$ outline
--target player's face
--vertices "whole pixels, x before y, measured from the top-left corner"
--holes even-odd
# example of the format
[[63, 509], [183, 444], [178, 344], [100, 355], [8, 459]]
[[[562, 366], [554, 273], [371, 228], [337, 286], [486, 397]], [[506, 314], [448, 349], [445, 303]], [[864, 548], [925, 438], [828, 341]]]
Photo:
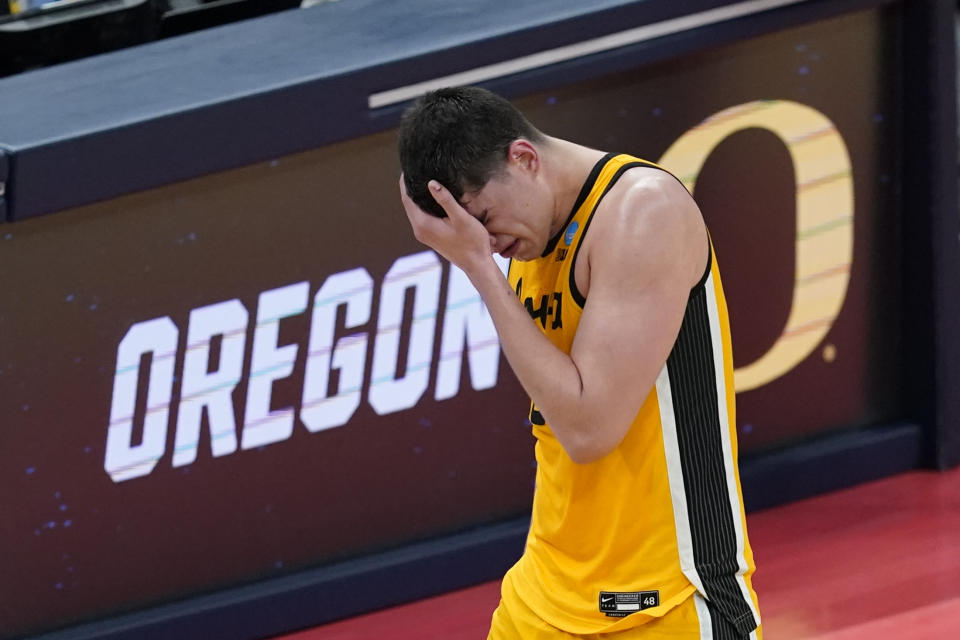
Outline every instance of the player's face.
[[505, 257], [526, 261], [540, 257], [551, 235], [550, 230], [553, 214], [553, 198], [543, 184], [533, 174], [509, 164], [505, 171], [494, 177], [478, 191], [464, 193], [461, 203], [468, 212], [482, 222], [493, 239], [493, 252]]

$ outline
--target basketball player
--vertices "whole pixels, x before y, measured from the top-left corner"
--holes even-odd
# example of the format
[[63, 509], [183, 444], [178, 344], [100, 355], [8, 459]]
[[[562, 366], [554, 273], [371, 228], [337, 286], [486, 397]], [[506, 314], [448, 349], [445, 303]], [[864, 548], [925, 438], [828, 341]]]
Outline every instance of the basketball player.
[[[423, 96], [405, 113], [400, 130], [401, 198], [416, 237], [463, 270], [481, 296], [497, 328], [505, 355], [532, 402], [530, 413], [538, 465], [531, 525], [523, 557], [506, 573], [488, 639], [530, 640], [579, 637], [759, 639], [758, 603], [750, 581], [755, 566], [747, 536], [737, 465], [730, 335], [717, 263], [699, 208], [679, 181], [660, 167], [634, 157], [607, 153], [541, 134], [509, 102], [481, 88], [441, 89]], [[513, 260], [506, 280], [493, 258], [493, 252]]]

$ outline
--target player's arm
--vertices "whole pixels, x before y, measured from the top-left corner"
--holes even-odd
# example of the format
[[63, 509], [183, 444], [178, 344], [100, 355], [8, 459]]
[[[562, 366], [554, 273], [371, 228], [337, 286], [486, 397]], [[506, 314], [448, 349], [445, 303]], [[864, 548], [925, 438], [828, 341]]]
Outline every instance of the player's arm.
[[621, 442], [653, 386], [675, 342], [688, 303], [690, 291], [703, 275], [708, 255], [708, 238], [698, 207], [680, 183], [666, 173], [655, 170], [638, 170], [638, 178], [616, 194], [616, 187], [608, 196], [610, 209], [596, 213], [588, 236], [589, 286], [586, 303], [569, 356], [579, 375], [582, 387], [579, 399], [572, 402], [558, 396], [553, 407], [537, 399], [537, 406], [572, 458], [590, 462], [607, 454]]
[[675, 187], [649, 177], [634, 182], [625, 189], [610, 193], [605, 206], [612, 207], [591, 224], [590, 251], [586, 252], [590, 268], [588, 300], [570, 356], [555, 347], [530, 318], [490, 255], [489, 238], [481, 224], [458, 205], [446, 189], [434, 190], [434, 196], [449, 216], [440, 220], [421, 211], [406, 196], [401, 182], [402, 199], [416, 237], [464, 270], [481, 295], [497, 329], [505, 355], [518, 378], [573, 461], [587, 463], [605, 456], [621, 442], [663, 365], [678, 332], [697, 267], [702, 271], [706, 254], [706, 240], [698, 210], [678, 183]]

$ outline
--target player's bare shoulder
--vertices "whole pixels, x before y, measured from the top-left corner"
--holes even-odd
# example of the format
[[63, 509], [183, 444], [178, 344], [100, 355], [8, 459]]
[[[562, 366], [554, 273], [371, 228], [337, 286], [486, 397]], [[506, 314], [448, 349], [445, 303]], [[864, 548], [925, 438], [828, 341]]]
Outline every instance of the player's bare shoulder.
[[584, 248], [591, 263], [595, 263], [598, 256], [615, 256], [627, 269], [659, 263], [681, 270], [680, 279], [692, 286], [701, 278], [708, 257], [706, 228], [701, 214], [695, 202], [682, 184], [668, 172], [650, 167], [637, 167], [625, 172], [600, 203], [585, 242]]

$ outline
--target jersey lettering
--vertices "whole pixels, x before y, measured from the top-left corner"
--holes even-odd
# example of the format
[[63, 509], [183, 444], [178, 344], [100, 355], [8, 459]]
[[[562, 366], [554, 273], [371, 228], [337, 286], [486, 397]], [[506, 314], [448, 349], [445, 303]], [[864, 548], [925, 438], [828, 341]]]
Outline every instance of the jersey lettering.
[[553, 322], [550, 329], [556, 330], [562, 328], [562, 315], [561, 311], [562, 303], [562, 294], [558, 292], [554, 292], [553, 295], [554, 302], [553, 313]]
[[542, 327], [546, 328], [550, 295], [542, 295], [540, 298], [540, 303], [538, 307], [534, 307], [533, 301], [533, 297], [527, 297], [524, 301], [524, 305], [531, 317], [536, 320], [539, 320]]
[[[553, 319], [550, 323], [550, 329], [555, 330], [562, 328], [562, 294], [558, 291], [551, 294], [544, 294], [540, 296], [539, 305], [534, 306], [534, 297], [526, 297], [523, 302], [524, 306], [532, 318], [539, 321], [542, 327], [546, 329], [548, 325], [548, 319]], [[518, 296], [520, 295], [520, 281], [517, 282]]]

